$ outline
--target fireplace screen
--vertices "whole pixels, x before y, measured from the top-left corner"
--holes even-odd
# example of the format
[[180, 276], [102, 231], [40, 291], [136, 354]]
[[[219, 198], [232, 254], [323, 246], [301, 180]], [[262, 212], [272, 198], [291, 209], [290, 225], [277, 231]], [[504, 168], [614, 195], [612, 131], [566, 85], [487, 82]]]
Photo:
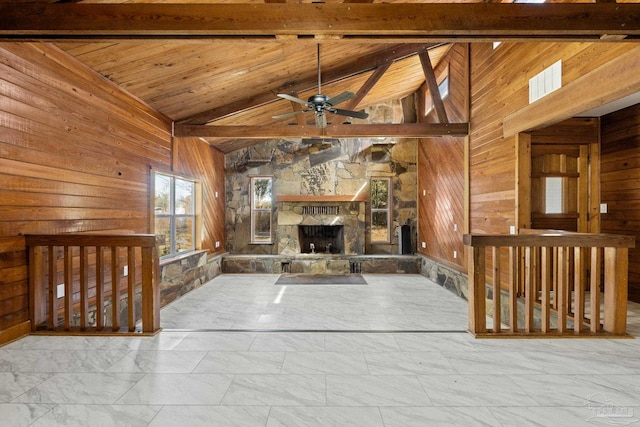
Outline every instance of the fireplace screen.
[[343, 248], [344, 234], [342, 225], [300, 225], [298, 229], [300, 248], [300, 253], [315, 253], [338, 254], [344, 253]]

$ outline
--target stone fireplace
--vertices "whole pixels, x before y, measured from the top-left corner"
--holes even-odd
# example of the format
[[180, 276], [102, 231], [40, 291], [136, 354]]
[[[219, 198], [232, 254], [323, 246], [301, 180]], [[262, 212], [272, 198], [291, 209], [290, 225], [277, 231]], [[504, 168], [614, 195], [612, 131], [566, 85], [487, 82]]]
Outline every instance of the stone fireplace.
[[278, 249], [278, 254], [287, 255], [293, 255], [305, 253], [358, 255], [364, 253], [365, 243], [365, 200], [352, 196], [279, 196], [277, 200], [277, 224], [276, 228]]

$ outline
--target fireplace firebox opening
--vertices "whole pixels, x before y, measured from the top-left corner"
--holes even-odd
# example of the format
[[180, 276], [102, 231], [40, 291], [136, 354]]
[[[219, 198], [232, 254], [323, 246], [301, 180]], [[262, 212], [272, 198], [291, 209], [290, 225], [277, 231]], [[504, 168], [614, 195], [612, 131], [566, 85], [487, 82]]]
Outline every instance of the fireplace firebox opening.
[[343, 225], [298, 225], [298, 237], [301, 253], [313, 253], [340, 254], [344, 254], [344, 236]]

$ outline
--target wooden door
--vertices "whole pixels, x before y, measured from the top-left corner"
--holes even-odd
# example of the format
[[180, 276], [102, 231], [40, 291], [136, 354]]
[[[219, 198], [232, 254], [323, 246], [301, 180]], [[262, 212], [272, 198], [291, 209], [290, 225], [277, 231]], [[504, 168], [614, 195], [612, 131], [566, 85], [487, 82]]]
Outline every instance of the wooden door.
[[531, 148], [531, 227], [535, 229], [553, 229], [578, 232], [588, 232], [589, 213], [588, 202], [589, 192], [589, 145], [534, 144]]

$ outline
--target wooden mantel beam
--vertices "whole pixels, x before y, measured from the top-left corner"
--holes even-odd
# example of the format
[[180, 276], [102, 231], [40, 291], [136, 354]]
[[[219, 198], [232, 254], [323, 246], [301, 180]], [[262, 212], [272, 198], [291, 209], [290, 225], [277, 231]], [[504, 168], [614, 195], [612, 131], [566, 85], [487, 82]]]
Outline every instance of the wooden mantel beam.
[[339, 40], [360, 39], [384, 41], [415, 38], [444, 41], [471, 41], [481, 39], [516, 39], [529, 40], [537, 38], [567, 40], [585, 39], [598, 40], [603, 36], [623, 36], [633, 39], [640, 35], [640, 5], [631, 3], [553, 3], [549, 4], [455, 3], [422, 3], [364, 4], [360, 3], [294, 4], [175, 4], [159, 3], [107, 4], [21, 2], [17, 3], [0, 3], [0, 40], [138, 39], [178, 39], [229, 38], [294, 39]]
[[468, 136], [468, 123], [426, 123], [424, 124], [350, 124], [330, 125], [323, 129], [312, 126], [217, 126], [195, 125], [175, 125], [174, 132], [174, 137], [193, 137], [212, 138], [265, 139], [288, 138], [320, 138], [324, 137], [339, 138], [382, 137], [413, 138], [421, 138], [445, 136]]

